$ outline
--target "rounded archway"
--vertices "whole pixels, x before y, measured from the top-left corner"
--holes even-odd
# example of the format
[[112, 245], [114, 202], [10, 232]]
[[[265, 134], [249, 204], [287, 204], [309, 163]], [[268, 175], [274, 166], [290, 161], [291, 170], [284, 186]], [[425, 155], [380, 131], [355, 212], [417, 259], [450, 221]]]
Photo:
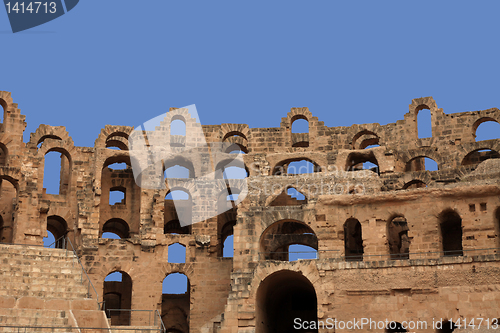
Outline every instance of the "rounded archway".
[[303, 245], [311, 248], [317, 251], [318, 247], [318, 238], [312, 229], [302, 222], [291, 220], [282, 220], [274, 223], [267, 228], [262, 234], [260, 241], [260, 249], [261, 259], [268, 260], [277, 260], [286, 261], [291, 260], [289, 256], [290, 252], [289, 249], [291, 245]]
[[317, 328], [311, 327], [310, 322], [317, 323], [317, 296], [313, 285], [305, 276], [297, 272], [287, 270], [283, 270], [272, 274], [262, 281], [257, 291], [256, 318], [256, 332], [267, 333], [318, 332]]
[[130, 311], [132, 302], [132, 279], [126, 272], [120, 271], [114, 271], [107, 275], [103, 284], [103, 293], [104, 309], [107, 317], [111, 319], [111, 325], [130, 325]]

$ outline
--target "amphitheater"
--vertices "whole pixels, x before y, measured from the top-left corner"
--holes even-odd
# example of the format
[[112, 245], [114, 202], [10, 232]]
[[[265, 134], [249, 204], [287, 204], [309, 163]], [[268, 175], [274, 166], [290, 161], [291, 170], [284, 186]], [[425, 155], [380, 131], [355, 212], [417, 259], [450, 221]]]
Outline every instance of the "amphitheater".
[[[162, 179], [163, 188], [155, 189], [137, 186], [128, 144], [133, 127], [107, 125], [98, 134], [93, 147], [76, 147], [65, 127], [42, 125], [23, 143], [26, 120], [9, 92], [1, 91], [0, 102], [4, 110], [0, 133], [0, 176], [1, 180], [0, 233], [1, 244], [0, 332], [146, 332], [199, 333], [378, 332], [488, 332], [500, 326], [500, 196], [500, 132], [497, 139], [476, 141], [476, 131], [483, 122], [500, 122], [500, 109], [445, 114], [431, 97], [413, 99], [403, 119], [389, 124], [356, 124], [349, 127], [328, 127], [306, 108], [292, 108], [276, 128], [250, 128], [244, 124], [200, 125], [207, 143], [227, 142], [236, 149], [196, 157], [185, 150], [194, 139], [188, 130], [198, 125], [186, 109], [170, 109], [161, 123], [167, 133], [173, 120], [181, 121], [187, 130], [185, 134], [171, 134], [165, 144], [178, 154], [159, 167], [162, 177], [172, 168], [187, 170], [186, 177]], [[47, 154], [60, 155], [59, 193], [49, 194], [44, 187], [44, 165]], [[202, 159], [217, 161], [216, 170], [238, 167], [230, 163], [234, 156], [242, 156], [243, 177], [228, 180], [221, 171], [210, 179]], [[423, 110], [431, 115], [432, 137], [421, 138], [418, 134], [417, 115]], [[179, 208], [194, 221], [205, 211], [224, 212], [186, 226], [180, 223]], [[184, 292], [164, 292], [172, 275], [185, 277]], [[291, 124], [299, 120], [308, 121], [308, 133], [293, 133]], [[311, 250], [312, 259], [297, 258], [296, 246]], [[174, 204], [173, 191], [185, 194], [181, 207]], [[56, 241], [50, 248], [44, 247], [43, 239], [51, 233]], [[312, 167], [306, 172], [295, 172], [297, 162]], [[438, 170], [428, 170], [429, 160], [435, 161]], [[111, 274], [120, 278], [106, 279]]]

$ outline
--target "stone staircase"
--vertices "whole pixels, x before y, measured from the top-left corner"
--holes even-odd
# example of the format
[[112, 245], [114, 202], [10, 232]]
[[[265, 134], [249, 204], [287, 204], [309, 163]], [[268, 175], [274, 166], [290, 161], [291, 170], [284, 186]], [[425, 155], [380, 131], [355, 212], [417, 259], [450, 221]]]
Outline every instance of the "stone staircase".
[[[87, 287], [82, 282], [82, 270], [73, 252], [61, 249], [52, 249], [33, 246], [27, 246], [0, 244], [0, 332], [27, 332], [86, 333], [109, 332], [109, 326], [103, 311], [98, 310], [98, 306], [95, 299], [87, 298]], [[104, 330], [83, 330], [78, 327], [102, 327]], [[23, 326], [24, 328], [5, 327], [7, 326]]]

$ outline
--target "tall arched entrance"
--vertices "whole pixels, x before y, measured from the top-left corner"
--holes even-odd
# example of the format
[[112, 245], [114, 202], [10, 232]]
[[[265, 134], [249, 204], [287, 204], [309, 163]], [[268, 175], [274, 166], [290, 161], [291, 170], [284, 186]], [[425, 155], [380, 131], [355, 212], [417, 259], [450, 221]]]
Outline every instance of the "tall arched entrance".
[[296, 329], [297, 323], [299, 317], [301, 323], [314, 321], [317, 322], [317, 299], [315, 289], [309, 280], [300, 273], [287, 270], [283, 270], [272, 274], [262, 281], [257, 291], [256, 324], [256, 333], [288, 333], [311, 332], [317, 332], [317, 329]]

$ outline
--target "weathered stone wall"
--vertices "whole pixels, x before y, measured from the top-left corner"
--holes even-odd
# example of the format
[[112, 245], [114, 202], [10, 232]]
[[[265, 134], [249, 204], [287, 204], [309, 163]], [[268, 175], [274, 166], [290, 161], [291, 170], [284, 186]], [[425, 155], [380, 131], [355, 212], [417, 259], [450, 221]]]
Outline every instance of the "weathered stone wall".
[[[219, 196], [218, 208], [232, 204], [224, 195], [227, 184], [221, 179], [215, 188], [206, 187], [201, 179], [194, 186], [182, 179], [169, 179], [162, 190], [142, 188], [134, 182], [128, 145], [132, 127], [106, 125], [92, 147], [76, 147], [65, 128], [42, 125], [32, 134], [28, 143], [22, 141], [25, 119], [8, 92], [0, 92], [0, 102], [5, 112], [0, 130], [1, 240], [7, 243], [41, 244], [49, 229], [56, 237], [67, 235], [79, 252], [96, 289], [101, 296], [105, 290], [125, 291], [104, 281], [106, 275], [116, 271], [126, 273], [131, 279], [131, 309], [159, 310], [173, 330], [197, 332], [286, 332], [290, 323], [277, 327], [280, 306], [288, 311], [285, 318], [300, 314], [294, 297], [299, 297], [308, 317], [313, 313], [319, 319], [371, 318], [375, 320], [425, 320], [431, 325], [433, 318], [454, 319], [465, 317], [499, 318], [497, 309], [500, 304], [499, 258], [500, 206], [500, 139], [475, 142], [475, 130], [484, 121], [500, 121], [500, 110], [496, 109], [452, 114], [445, 114], [430, 96], [413, 100], [403, 119], [389, 125], [357, 124], [347, 127], [327, 127], [306, 108], [293, 108], [276, 128], [251, 128], [243, 124], [202, 125], [206, 141], [235, 143], [244, 153], [248, 192], [242, 203], [224, 213], [186, 227], [176, 225], [179, 213], [165, 198], [171, 189], [180, 189], [203, 196]], [[184, 153], [180, 147], [187, 147], [203, 138], [177, 135], [164, 144], [179, 154], [164, 168], [177, 164], [189, 168], [190, 177], [197, 178], [209, 172], [204, 161], [213, 158], [208, 151], [203, 154]], [[47, 194], [43, 186], [45, 156], [50, 150], [63, 154], [59, 195]], [[189, 291], [181, 296], [162, 295], [162, 281], [170, 273], [185, 273], [189, 282]], [[318, 250], [318, 259], [288, 262], [289, 244], [307, 245]], [[417, 138], [417, 115], [422, 109], [429, 109], [432, 117], [432, 138]], [[160, 126], [170, 132], [170, 120], [181, 119], [185, 122], [187, 130], [199, 127], [184, 109], [171, 109]], [[295, 175], [287, 171], [291, 162], [305, 160], [314, 163], [314, 173]], [[178, 243], [186, 247], [186, 263], [169, 263], [169, 246]], [[208, 202], [185, 202], [194, 219], [203, 212], [218, 209]], [[223, 241], [234, 233], [234, 258], [222, 258]], [[309, 122], [309, 133], [291, 133], [292, 122], [303, 118]], [[109, 206], [110, 189], [125, 192], [125, 201]], [[145, 324], [146, 314], [132, 312], [130, 324]], [[437, 162], [439, 171], [425, 171], [424, 156]], [[290, 186], [302, 193], [305, 199], [295, 199], [286, 193]], [[121, 240], [102, 239], [102, 233], [109, 231], [121, 235]], [[114, 163], [125, 163], [129, 166], [121, 171], [107, 168]], [[376, 171], [360, 170], [365, 162], [377, 164]], [[244, 181], [239, 179], [236, 188], [244, 189]], [[436, 332], [432, 327], [421, 332]], [[306, 307], [314, 303], [314, 312]]]

